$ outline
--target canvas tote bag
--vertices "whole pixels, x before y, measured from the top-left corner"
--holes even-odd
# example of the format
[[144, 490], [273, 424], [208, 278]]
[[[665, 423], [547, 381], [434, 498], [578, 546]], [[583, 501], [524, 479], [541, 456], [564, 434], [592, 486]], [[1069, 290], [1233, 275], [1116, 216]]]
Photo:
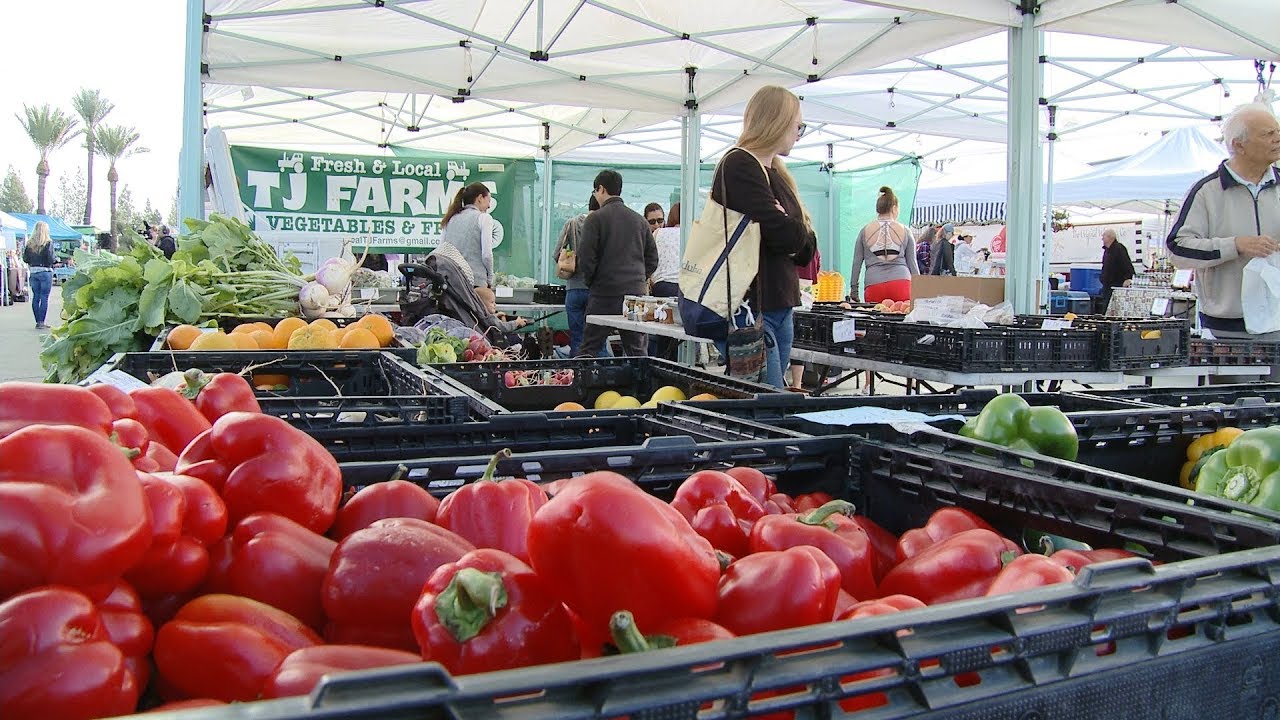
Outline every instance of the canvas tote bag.
[[572, 227], [570, 235], [558, 252], [556, 258], [556, 275], [562, 279], [569, 279], [576, 273], [577, 258], [576, 251], [577, 233], [578, 227], [575, 221], [571, 218]]
[[[685, 332], [690, 336], [719, 340], [726, 339], [730, 325], [729, 319], [738, 310], [759, 270], [760, 238], [759, 225], [746, 215], [726, 208], [709, 197], [700, 217], [693, 225], [682, 258], [680, 277], [680, 312]], [[721, 197], [724, 198], [724, 179], [721, 171]], [[728, 153], [748, 151], [734, 147]], [[761, 163], [760, 168], [768, 179], [768, 172]]]

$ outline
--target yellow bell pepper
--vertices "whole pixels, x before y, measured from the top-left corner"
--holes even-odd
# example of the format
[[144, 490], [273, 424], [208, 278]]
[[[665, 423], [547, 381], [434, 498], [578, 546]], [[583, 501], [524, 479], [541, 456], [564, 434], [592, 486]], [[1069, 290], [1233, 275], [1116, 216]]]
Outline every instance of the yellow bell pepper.
[[1188, 447], [1186, 453], [1187, 460], [1182, 467], [1179, 478], [1179, 486], [1188, 489], [1195, 489], [1198, 473], [1210, 456], [1226, 447], [1239, 436], [1243, 434], [1244, 430], [1237, 428], [1222, 428], [1214, 432], [1196, 438]]

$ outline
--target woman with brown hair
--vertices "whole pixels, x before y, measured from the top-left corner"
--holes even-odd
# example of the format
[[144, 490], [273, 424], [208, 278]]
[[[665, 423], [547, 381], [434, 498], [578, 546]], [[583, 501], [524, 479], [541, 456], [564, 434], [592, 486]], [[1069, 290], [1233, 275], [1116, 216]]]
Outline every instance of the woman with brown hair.
[[451, 245], [465, 258], [472, 272], [476, 287], [494, 287], [494, 277], [492, 243], [493, 233], [492, 220], [487, 211], [491, 203], [491, 191], [482, 183], [476, 182], [466, 186], [456, 194], [445, 214], [442, 223], [443, 232], [441, 242]]
[[855, 295], [864, 264], [867, 269], [862, 295], [865, 302], [908, 301], [911, 296], [911, 277], [919, 274], [913, 237], [909, 230], [898, 221], [899, 203], [893, 190], [887, 186], [881, 187], [876, 203], [877, 218], [863, 227], [856, 241], [850, 280], [851, 295]]

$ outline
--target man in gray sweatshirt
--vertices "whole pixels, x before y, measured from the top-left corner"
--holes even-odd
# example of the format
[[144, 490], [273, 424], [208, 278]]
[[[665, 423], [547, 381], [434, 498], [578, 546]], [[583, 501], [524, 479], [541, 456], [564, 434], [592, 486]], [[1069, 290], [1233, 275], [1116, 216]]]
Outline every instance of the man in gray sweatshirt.
[[[622, 177], [615, 170], [604, 170], [597, 175], [594, 182], [594, 194], [601, 208], [589, 214], [584, 224], [577, 254], [578, 268], [589, 291], [586, 315], [621, 315], [625, 295], [640, 295], [646, 292], [648, 278], [657, 270], [658, 258], [656, 243], [643, 216], [627, 207], [621, 199]], [[587, 324], [579, 356], [593, 357], [599, 353], [611, 332], [609, 327]], [[645, 356], [647, 347], [647, 335], [643, 333], [620, 331], [624, 352], [627, 356]]]

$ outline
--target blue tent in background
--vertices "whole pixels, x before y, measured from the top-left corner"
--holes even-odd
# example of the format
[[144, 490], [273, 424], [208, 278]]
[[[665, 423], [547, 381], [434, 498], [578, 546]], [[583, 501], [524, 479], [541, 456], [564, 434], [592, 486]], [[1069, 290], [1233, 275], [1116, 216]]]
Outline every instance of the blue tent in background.
[[25, 235], [28, 236], [33, 232], [36, 222], [45, 221], [49, 227], [51, 240], [81, 240], [83, 236], [80, 232], [73, 229], [60, 218], [45, 215], [22, 213], [12, 213], [10, 214], [26, 223], [27, 229]]

